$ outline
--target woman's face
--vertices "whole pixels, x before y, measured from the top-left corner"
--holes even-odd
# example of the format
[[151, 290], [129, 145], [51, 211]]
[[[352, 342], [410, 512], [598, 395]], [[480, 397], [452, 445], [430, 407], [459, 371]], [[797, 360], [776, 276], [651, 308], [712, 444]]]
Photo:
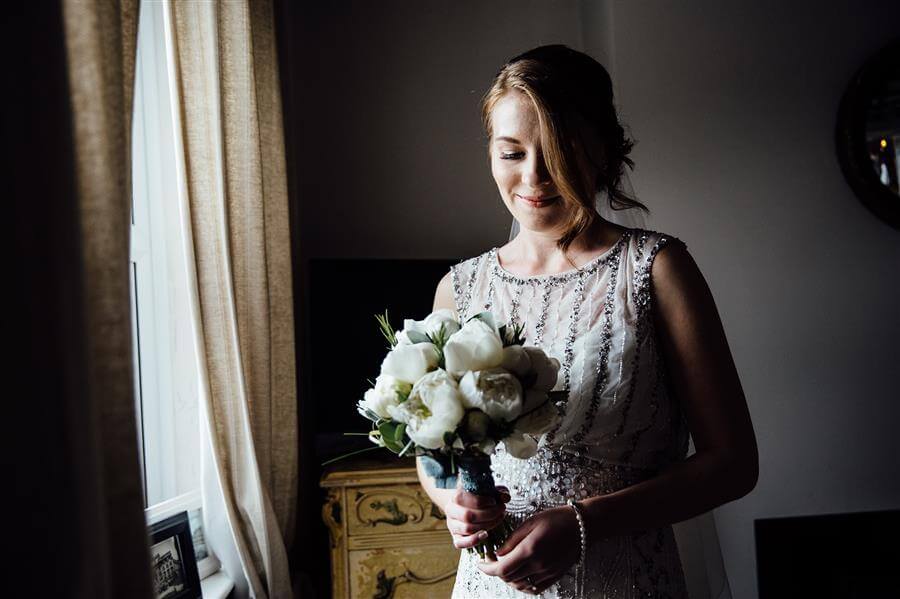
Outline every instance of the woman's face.
[[490, 149], [492, 174], [504, 203], [523, 229], [549, 233], [564, 226], [566, 207], [544, 163], [541, 145], [541, 136], [537, 112], [529, 98], [519, 91], [511, 90], [496, 102], [491, 112], [492, 132]]

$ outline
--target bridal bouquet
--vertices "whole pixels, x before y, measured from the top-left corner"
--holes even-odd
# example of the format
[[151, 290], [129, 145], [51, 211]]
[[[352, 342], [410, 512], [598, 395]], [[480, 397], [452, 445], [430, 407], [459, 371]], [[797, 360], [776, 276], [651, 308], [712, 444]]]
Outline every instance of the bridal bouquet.
[[[455, 311], [444, 309], [433, 312], [421, 322], [406, 318], [402, 331], [394, 332], [385, 315], [376, 317], [390, 346], [377, 378], [358, 404], [359, 412], [373, 423], [369, 439], [401, 456], [412, 455], [421, 456], [426, 473], [434, 478], [439, 488], [456, 488], [457, 474], [465, 491], [481, 495], [497, 495], [490, 467], [490, 456], [500, 441], [512, 457], [526, 459], [536, 454], [538, 437], [552, 429], [560, 419], [555, 403], [562, 391], [553, 392], [560, 366], [559, 361], [546, 355], [540, 348], [524, 346], [523, 327], [516, 325], [496, 326], [491, 312], [483, 312], [461, 323]], [[506, 523], [490, 531], [487, 539], [475, 548], [482, 558], [496, 559], [495, 552], [511, 531]]]

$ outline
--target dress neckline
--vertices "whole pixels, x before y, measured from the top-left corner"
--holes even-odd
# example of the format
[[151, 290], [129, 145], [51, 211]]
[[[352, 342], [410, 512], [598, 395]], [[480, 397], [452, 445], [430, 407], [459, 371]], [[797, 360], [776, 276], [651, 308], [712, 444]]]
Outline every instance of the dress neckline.
[[517, 281], [543, 281], [552, 279], [561, 280], [565, 280], [577, 277], [580, 273], [585, 272], [590, 273], [603, 263], [609, 259], [632, 233], [631, 229], [626, 228], [622, 234], [614, 244], [603, 253], [590, 260], [578, 268], [565, 271], [559, 273], [528, 275], [522, 275], [511, 272], [507, 270], [500, 264], [498, 254], [499, 248], [493, 247], [490, 251], [490, 257], [491, 265], [494, 270], [505, 278]]

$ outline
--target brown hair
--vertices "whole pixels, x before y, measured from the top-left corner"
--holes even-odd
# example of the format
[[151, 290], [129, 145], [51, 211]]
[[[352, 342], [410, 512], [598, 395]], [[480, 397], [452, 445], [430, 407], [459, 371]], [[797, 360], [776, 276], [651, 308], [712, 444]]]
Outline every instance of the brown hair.
[[[534, 104], [539, 120], [542, 150], [545, 164], [565, 203], [573, 209], [561, 238], [556, 241], [564, 253], [576, 238], [589, 227], [598, 215], [594, 207], [594, 194], [607, 190], [610, 208], [614, 210], [637, 208], [649, 212], [645, 205], [626, 194], [620, 186], [625, 164], [633, 170], [634, 162], [628, 156], [635, 142], [626, 137], [614, 108], [611, 77], [601, 64], [589, 56], [562, 45], [546, 45], [532, 49], [509, 60], [499, 71], [481, 103], [483, 124], [487, 135], [489, 153], [492, 130], [491, 112], [495, 104], [504, 94], [514, 89], [526, 95]], [[597, 172], [596, 177], [589, 176], [594, 168]]]

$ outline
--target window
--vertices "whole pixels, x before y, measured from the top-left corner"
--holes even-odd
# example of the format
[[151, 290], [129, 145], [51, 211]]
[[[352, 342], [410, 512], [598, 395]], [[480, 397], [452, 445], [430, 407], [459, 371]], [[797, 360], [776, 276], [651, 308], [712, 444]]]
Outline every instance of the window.
[[144, 489], [145, 509], [200, 488], [200, 435], [196, 349], [190, 319], [186, 253], [176, 177], [172, 103], [170, 93], [170, 68], [164, 33], [163, 4], [158, 2], [141, 2], [135, 80], [132, 153], [133, 169], [130, 269], [136, 408]]

